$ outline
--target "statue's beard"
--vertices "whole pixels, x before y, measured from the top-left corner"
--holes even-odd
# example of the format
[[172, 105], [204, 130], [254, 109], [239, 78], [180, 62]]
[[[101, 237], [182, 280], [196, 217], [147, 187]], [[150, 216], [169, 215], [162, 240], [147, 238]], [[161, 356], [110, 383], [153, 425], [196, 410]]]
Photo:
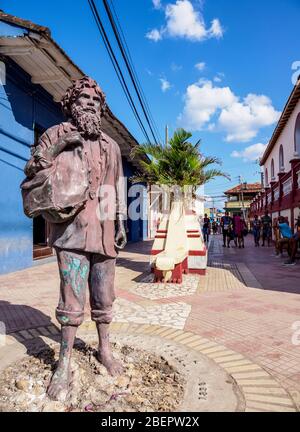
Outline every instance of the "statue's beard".
[[101, 134], [101, 117], [100, 112], [93, 113], [85, 110], [81, 107], [73, 104], [71, 110], [72, 118], [79, 132], [84, 136], [91, 139], [97, 139]]

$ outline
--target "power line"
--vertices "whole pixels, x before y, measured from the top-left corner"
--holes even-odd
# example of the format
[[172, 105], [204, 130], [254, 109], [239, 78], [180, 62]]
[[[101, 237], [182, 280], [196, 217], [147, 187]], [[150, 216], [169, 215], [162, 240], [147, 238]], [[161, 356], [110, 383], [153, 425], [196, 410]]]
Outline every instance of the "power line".
[[[148, 115], [138, 87], [131, 65], [125, 50], [123, 46], [121, 38], [109, 5], [107, 0], [103, 0], [104, 7], [108, 16], [111, 25], [120, 51], [133, 85], [139, 101], [147, 123], [150, 129], [153, 138], [156, 144], [158, 144], [158, 142], [155, 135]], [[93, 0], [91, 1], [95, 4]]]
[[142, 99], [144, 103], [149, 117], [151, 121], [156, 134], [162, 143], [162, 139], [159, 131], [153, 117], [146, 97], [140, 82], [134, 65], [128, 45], [126, 41], [126, 38], [122, 29], [122, 27], [116, 10], [114, 6], [113, 0], [110, 0], [111, 7], [116, 20], [116, 30], [118, 31], [119, 28], [119, 36], [122, 42], [129, 62], [139, 90], [141, 94]]
[[122, 88], [125, 94], [127, 100], [140, 127], [145, 137], [147, 142], [150, 142], [150, 139], [141, 119], [137, 110], [123, 75], [108, 38], [100, 17], [96, 7], [93, 0], [88, 0], [89, 5], [90, 7], [97, 26], [109, 56]]

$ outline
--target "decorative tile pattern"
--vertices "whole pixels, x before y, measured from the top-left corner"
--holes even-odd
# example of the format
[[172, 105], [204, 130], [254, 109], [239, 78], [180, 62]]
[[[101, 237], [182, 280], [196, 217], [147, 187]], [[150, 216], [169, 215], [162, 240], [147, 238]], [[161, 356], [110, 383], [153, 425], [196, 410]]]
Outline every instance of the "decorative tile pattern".
[[195, 294], [197, 290], [199, 284], [200, 278], [198, 275], [183, 275], [183, 280], [182, 284], [166, 283], [167, 284], [159, 283], [152, 283], [153, 275], [149, 275], [138, 283], [131, 287], [130, 291], [140, 296], [151, 300], [155, 300], [159, 299], [177, 297], [183, 297]]
[[191, 306], [181, 302], [143, 307], [140, 305], [121, 298], [118, 298], [114, 304], [114, 322], [122, 322], [140, 324], [144, 324], [166, 326], [178, 329], [183, 329], [191, 310]]

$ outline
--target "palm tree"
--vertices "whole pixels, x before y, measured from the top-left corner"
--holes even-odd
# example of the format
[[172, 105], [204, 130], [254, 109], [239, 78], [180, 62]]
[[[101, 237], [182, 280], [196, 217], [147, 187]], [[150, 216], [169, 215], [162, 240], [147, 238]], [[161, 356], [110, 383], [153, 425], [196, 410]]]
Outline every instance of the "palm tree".
[[218, 169], [209, 167], [214, 164], [221, 165], [221, 161], [215, 157], [207, 157], [200, 153], [199, 149], [201, 140], [197, 141], [195, 145], [188, 141], [193, 135], [181, 128], [176, 130], [173, 136], [169, 141], [169, 145], [165, 146], [158, 144], [154, 144], [148, 143], [135, 147], [132, 152], [132, 157], [141, 155], [140, 164], [144, 173], [131, 177], [132, 182], [146, 182], [151, 185], [155, 184], [157, 185], [176, 186], [183, 190], [184, 187], [191, 186], [195, 193], [196, 188], [219, 176], [223, 176], [229, 179], [229, 175]]

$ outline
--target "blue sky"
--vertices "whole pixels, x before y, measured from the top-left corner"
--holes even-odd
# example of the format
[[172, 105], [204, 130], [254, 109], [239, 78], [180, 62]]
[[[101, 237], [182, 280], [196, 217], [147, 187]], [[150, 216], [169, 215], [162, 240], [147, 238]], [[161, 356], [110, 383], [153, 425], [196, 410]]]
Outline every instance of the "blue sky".
[[[299, 40], [300, 4], [298, 0], [184, 0], [154, 1], [150, 0], [113, 0], [139, 77], [158, 128], [163, 137], [165, 124], [169, 125], [170, 133], [180, 125], [192, 131], [195, 140], [202, 138], [202, 151], [206, 154], [218, 156], [223, 160], [223, 169], [231, 175], [232, 183], [220, 178], [206, 186], [205, 193], [218, 195], [236, 183], [236, 177], [241, 174], [248, 183], [259, 179], [259, 168], [254, 160], [263, 149], [271, 135], [279, 115], [292, 88], [293, 62], [300, 61]], [[45, 0], [41, 2], [34, 0], [1, 0], [1, 8], [7, 12], [51, 28], [53, 37], [79, 66], [98, 81], [106, 93], [110, 107], [141, 143], [143, 136], [130, 110], [101, 41], [90, 11], [87, 0]], [[102, 14], [102, 0], [95, 0]]]

